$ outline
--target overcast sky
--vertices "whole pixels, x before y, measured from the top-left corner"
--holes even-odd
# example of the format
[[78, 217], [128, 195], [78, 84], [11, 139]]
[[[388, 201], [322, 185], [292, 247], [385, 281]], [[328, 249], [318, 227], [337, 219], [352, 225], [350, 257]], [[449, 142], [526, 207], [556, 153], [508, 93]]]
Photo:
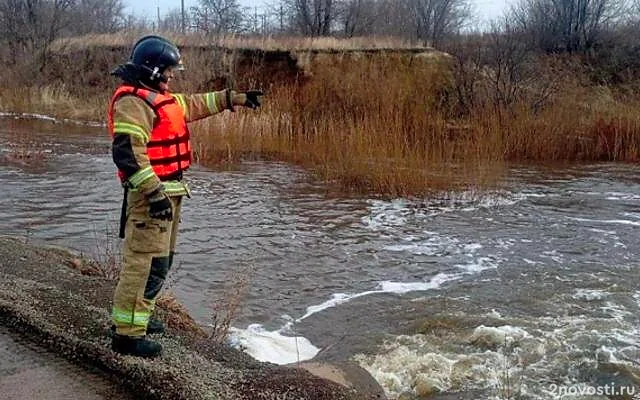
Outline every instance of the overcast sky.
[[[157, 9], [159, 6], [161, 15], [172, 9], [181, 9], [181, 0], [125, 0], [124, 3], [129, 6], [127, 11], [132, 11], [138, 15], [144, 15], [155, 18], [157, 14]], [[260, 0], [239, 0], [239, 2], [242, 6], [259, 7], [264, 5], [266, 1]], [[198, 0], [184, 0], [185, 9], [198, 4]]]
[[[160, 9], [160, 14], [163, 15], [171, 9], [181, 8], [181, 0], [124, 0], [128, 6], [127, 10], [139, 16], [146, 16], [149, 18], [156, 18], [158, 6]], [[499, 17], [505, 8], [515, 0], [470, 0], [476, 9], [476, 15], [483, 21]], [[258, 7], [258, 12], [260, 12], [260, 8], [263, 7], [267, 0], [239, 0], [240, 4], [247, 7]], [[187, 8], [198, 4], [198, 0], [184, 0], [185, 8]]]

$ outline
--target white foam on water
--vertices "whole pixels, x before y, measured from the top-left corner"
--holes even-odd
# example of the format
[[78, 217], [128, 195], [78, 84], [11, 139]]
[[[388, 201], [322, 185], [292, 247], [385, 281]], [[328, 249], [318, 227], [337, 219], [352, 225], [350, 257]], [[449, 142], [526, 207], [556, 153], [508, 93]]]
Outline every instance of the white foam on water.
[[406, 283], [400, 282], [384, 281], [379, 283], [376, 289], [354, 294], [337, 293], [333, 295], [332, 298], [318, 305], [307, 307], [307, 313], [295, 321], [300, 322], [314, 314], [358, 298], [375, 294], [382, 294], [386, 293], [393, 294], [405, 294], [411, 292], [432, 290], [440, 288], [444, 283], [458, 279], [463, 275], [461, 274], [455, 274], [439, 273], [433, 277], [427, 282], [410, 282]]
[[361, 217], [362, 224], [369, 229], [376, 231], [384, 230], [406, 225], [411, 218], [423, 219], [437, 215], [458, 211], [467, 212], [485, 208], [491, 208], [514, 205], [520, 201], [526, 199], [528, 195], [506, 191], [477, 192], [473, 191], [465, 191], [463, 192], [446, 192], [429, 199], [406, 199], [402, 198], [389, 201], [377, 200], [369, 200], [369, 215]]
[[426, 395], [436, 392], [444, 392], [452, 387], [452, 376], [454, 368], [457, 363], [464, 362], [465, 356], [427, 352], [421, 353], [408, 347], [400, 346], [389, 350], [387, 354], [368, 360], [363, 356], [356, 356], [355, 360], [360, 363], [364, 363], [364, 367], [384, 389], [389, 398], [396, 398], [403, 393], [410, 392], [420, 395]]
[[[383, 249], [395, 252], [408, 252], [415, 255], [437, 256], [466, 255], [469, 261], [456, 264], [454, 266], [468, 273], [477, 273], [489, 269], [495, 269], [502, 260], [494, 256], [476, 257], [475, 253], [479, 250], [483, 248], [482, 244], [474, 242], [468, 243], [461, 243], [459, 239], [441, 235], [435, 232], [424, 232], [428, 234], [427, 240], [417, 241], [415, 235], [402, 239], [404, 243], [386, 246]], [[510, 247], [516, 242], [510, 241], [505, 241], [501, 244], [504, 249]]]
[[60, 119], [50, 116], [42, 114], [34, 113], [22, 113], [4, 112], [0, 112], [0, 117], [11, 117], [15, 119], [34, 119], [54, 122], [57, 123], [70, 123], [80, 125], [90, 126], [95, 127], [103, 127], [107, 125], [103, 122], [91, 121], [85, 121], [70, 119]]
[[601, 300], [610, 295], [603, 290], [590, 289], [586, 289], [580, 288], [581, 289], [576, 289], [574, 294], [572, 297], [576, 299], [584, 300], [588, 301]]
[[617, 232], [613, 230], [606, 230], [595, 228], [589, 228], [588, 230], [592, 232], [598, 233], [602, 233], [606, 235], [617, 235]]
[[634, 212], [623, 212], [622, 215], [628, 217], [634, 218], [636, 219], [640, 219], [640, 213]]
[[605, 193], [606, 197], [607, 195], [606, 199], [609, 200], [617, 201], [622, 200], [640, 200], [640, 195], [635, 193], [610, 192]]
[[500, 367], [504, 362], [502, 355], [494, 351], [485, 351], [458, 353], [445, 352], [434, 346], [421, 335], [415, 336], [401, 336], [384, 346], [383, 353], [374, 356], [356, 355], [353, 359], [369, 372], [384, 389], [389, 399], [397, 399], [400, 395], [409, 394], [422, 398], [440, 392], [454, 392], [463, 390], [478, 383], [485, 385], [494, 385], [499, 381]]
[[519, 327], [507, 325], [497, 327], [480, 325], [474, 329], [469, 339], [470, 343], [480, 342], [498, 346], [503, 344], [520, 340], [531, 337], [531, 335], [525, 330]]
[[548, 197], [549, 195], [550, 194], [542, 193], [524, 193], [523, 195], [527, 197], [540, 198]]
[[611, 318], [620, 322], [624, 320], [625, 317], [633, 315], [633, 313], [627, 309], [622, 305], [614, 303], [611, 301], [607, 301], [604, 306], [601, 306], [600, 309], [607, 313]]
[[415, 255], [425, 255], [432, 256], [446, 254], [460, 254], [466, 251], [473, 251], [477, 248], [483, 247], [476, 243], [461, 245], [458, 239], [441, 235], [435, 232], [424, 232], [428, 237], [424, 240], [419, 240], [415, 235], [402, 239], [402, 243], [393, 245], [383, 246], [384, 250], [395, 252], [408, 252]]
[[417, 291], [425, 291], [439, 288], [444, 283], [459, 278], [463, 274], [448, 274], [440, 273], [431, 278], [428, 282], [400, 282], [384, 281], [379, 283], [377, 289], [353, 294], [336, 293], [330, 299], [318, 305], [309, 306], [303, 316], [294, 320], [286, 315], [287, 324], [275, 331], [269, 331], [259, 324], [252, 324], [245, 329], [231, 328], [229, 338], [230, 345], [240, 348], [258, 360], [280, 364], [285, 364], [308, 360], [314, 357], [320, 350], [304, 337], [288, 335], [293, 325], [315, 314], [355, 299], [374, 294], [404, 294]]
[[286, 336], [282, 334], [283, 329], [275, 331], [267, 331], [262, 325], [256, 324], [251, 324], [246, 329], [230, 328], [230, 344], [241, 348], [257, 360], [265, 362], [270, 362], [283, 365], [311, 359], [321, 350], [314, 346], [308, 339], [298, 336]]
[[57, 121], [57, 119], [53, 117], [41, 114], [33, 113], [20, 113], [4, 112], [0, 112], [0, 117], [13, 117], [17, 119], [20, 118], [27, 118], [45, 120], [55, 122]]
[[597, 219], [593, 219], [573, 217], [565, 217], [568, 219], [580, 222], [588, 222], [600, 224], [616, 224], [623, 225], [640, 226], [640, 221], [635, 221], [620, 219], [601, 220]]
[[472, 260], [467, 263], [463, 264], [456, 264], [455, 266], [465, 271], [469, 274], [473, 274], [478, 273], [485, 270], [492, 269], [496, 269], [498, 266], [498, 260], [490, 257], [479, 257], [479, 258]]
[[372, 230], [378, 230], [390, 227], [406, 225], [407, 219], [407, 215], [411, 212], [407, 205], [408, 200], [404, 199], [396, 199], [391, 201], [370, 200], [370, 215], [361, 218], [363, 224]]
[[[504, 324], [497, 326], [479, 325], [469, 331], [460, 329], [453, 330], [450, 334], [426, 334], [411, 336], [399, 336], [389, 341], [374, 355], [359, 354], [354, 357], [355, 361], [372, 374], [385, 390], [389, 399], [397, 399], [402, 396], [423, 398], [438, 392], [456, 393], [477, 390], [483, 391], [483, 398], [503, 399], [505, 385], [512, 385], [511, 390], [519, 390], [526, 399], [545, 400], [550, 398], [549, 382], [573, 386], [590, 384], [576, 380], [575, 366], [588, 370], [597, 370], [600, 362], [607, 362], [640, 373], [636, 360], [640, 343], [640, 330], [634, 326], [625, 307], [608, 301], [605, 308], [611, 313], [611, 318], [596, 318], [581, 316], [541, 317], [527, 321], [517, 320], [527, 325], [516, 325], [503, 318]], [[640, 302], [640, 290], [632, 296]], [[495, 316], [496, 312], [490, 312], [487, 317]], [[592, 295], [597, 291], [584, 292]]]
[[464, 251], [473, 253], [474, 252], [484, 247], [479, 243], [470, 243], [464, 245]]
[[638, 290], [634, 292], [632, 296], [633, 299], [636, 300], [637, 305], [640, 307], [640, 290]]
[[564, 262], [563, 256], [559, 254], [557, 250], [553, 249], [555, 250], [548, 250], [541, 253], [540, 256], [542, 258], [549, 258], [555, 262], [561, 264]]

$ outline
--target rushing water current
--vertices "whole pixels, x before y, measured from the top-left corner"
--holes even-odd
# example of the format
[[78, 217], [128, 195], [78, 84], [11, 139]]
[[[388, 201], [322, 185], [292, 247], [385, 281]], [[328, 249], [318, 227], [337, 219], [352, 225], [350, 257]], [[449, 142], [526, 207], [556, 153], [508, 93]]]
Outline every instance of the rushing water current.
[[[189, 173], [193, 196], [185, 202], [178, 257], [168, 285], [201, 325], [210, 324], [214, 302], [247, 281], [229, 340], [259, 359], [285, 364], [299, 359], [354, 360], [373, 374], [392, 399], [504, 399], [605, 398], [616, 390], [640, 393], [632, 384], [638, 382], [640, 282], [640, 166], [619, 164], [593, 164], [551, 169], [511, 168], [501, 191], [444, 193], [434, 198], [382, 200], [336, 196], [301, 170], [283, 163], [246, 163], [232, 171], [212, 171], [197, 167]], [[113, 246], [122, 193], [116, 178], [104, 128], [45, 120], [5, 118], [0, 119], [0, 234], [25, 236], [36, 241], [68, 247], [100, 259]]]

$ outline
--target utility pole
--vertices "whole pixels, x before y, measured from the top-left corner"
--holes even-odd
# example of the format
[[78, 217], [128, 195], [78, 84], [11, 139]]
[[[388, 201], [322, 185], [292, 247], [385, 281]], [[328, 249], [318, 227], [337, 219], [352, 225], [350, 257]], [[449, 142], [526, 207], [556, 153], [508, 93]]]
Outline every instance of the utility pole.
[[184, 0], [181, 0], [181, 21], [182, 33], [183, 35], [186, 33], [185, 20], [185, 9]]
[[253, 9], [255, 10], [254, 19], [254, 32], [257, 33], [258, 31], [258, 15], [257, 6]]
[[160, 8], [161, 7], [157, 6], [157, 30], [159, 31], [161, 27], [160, 25], [161, 21], [160, 16]]

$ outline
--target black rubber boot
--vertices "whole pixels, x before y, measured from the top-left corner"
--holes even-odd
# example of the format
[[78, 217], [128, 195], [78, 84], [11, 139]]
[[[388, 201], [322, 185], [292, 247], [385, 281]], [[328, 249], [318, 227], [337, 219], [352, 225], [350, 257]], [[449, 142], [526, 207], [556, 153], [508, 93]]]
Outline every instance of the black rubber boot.
[[143, 336], [137, 337], [133, 337], [115, 334], [113, 335], [112, 342], [112, 350], [118, 353], [126, 355], [131, 355], [141, 357], [151, 358], [159, 356], [162, 351], [162, 346], [158, 343], [147, 339]]
[[[148, 323], [146, 333], [149, 334], [162, 334], [165, 332], [165, 328], [163, 322], [159, 320], [152, 317]], [[116, 329], [115, 325], [111, 325], [111, 326], [107, 334], [109, 337], [113, 337], [116, 333]]]
[[163, 322], [160, 320], [152, 317], [149, 321], [146, 332], [148, 334], [162, 334], [165, 332], [165, 328]]

